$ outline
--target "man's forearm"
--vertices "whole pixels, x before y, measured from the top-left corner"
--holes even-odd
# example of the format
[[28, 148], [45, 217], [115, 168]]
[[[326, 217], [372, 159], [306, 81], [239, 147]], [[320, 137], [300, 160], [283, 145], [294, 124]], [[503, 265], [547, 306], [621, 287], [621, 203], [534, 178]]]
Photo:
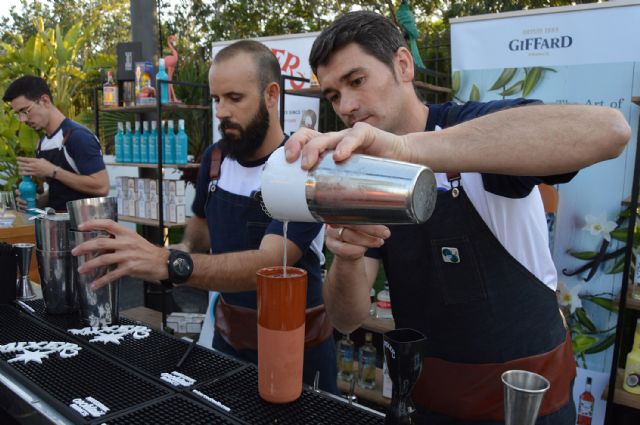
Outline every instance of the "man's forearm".
[[619, 111], [609, 108], [579, 105], [531, 105], [495, 112], [438, 132], [414, 133], [406, 136], [408, 157], [400, 159], [427, 165], [435, 171], [483, 172], [500, 174], [540, 176], [568, 173], [601, 161], [614, 158], [622, 152], [630, 136], [630, 129], [625, 119]]
[[106, 196], [109, 191], [109, 183], [108, 174], [106, 169], [90, 175], [80, 175], [65, 170], [60, 167], [57, 167], [54, 178], [66, 186], [83, 193], [98, 196]]
[[371, 276], [371, 271], [367, 273], [367, 268], [377, 270], [377, 260], [374, 267], [367, 267], [365, 256], [357, 260], [343, 260], [336, 256], [334, 259], [323, 287], [323, 295], [327, 312], [334, 327], [343, 333], [349, 333], [358, 328], [368, 315], [370, 307], [370, 292], [375, 276]]
[[208, 227], [205, 219], [197, 216], [192, 216], [187, 222], [182, 240], [180, 244], [184, 246], [190, 253], [204, 253], [209, 252], [210, 246]]

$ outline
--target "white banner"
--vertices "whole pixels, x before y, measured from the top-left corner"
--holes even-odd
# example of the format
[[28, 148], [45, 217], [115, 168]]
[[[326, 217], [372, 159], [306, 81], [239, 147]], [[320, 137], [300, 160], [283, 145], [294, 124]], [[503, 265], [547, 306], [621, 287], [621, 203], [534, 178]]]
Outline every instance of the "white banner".
[[[310, 80], [311, 76], [311, 69], [308, 62], [309, 55], [313, 42], [319, 33], [313, 33], [257, 38], [256, 39], [272, 49], [279, 61], [283, 74]], [[284, 132], [289, 135], [304, 125], [318, 129], [319, 106], [319, 99], [292, 95], [285, 95], [285, 111]], [[292, 80], [286, 80], [284, 89], [299, 89], [309, 87], [309, 83]], [[237, 40], [214, 43], [212, 49], [213, 58], [221, 49]], [[218, 130], [219, 122], [215, 117], [215, 104], [213, 121], [214, 129], [214, 142], [221, 138]]]
[[[452, 70], [489, 69], [512, 67], [554, 66], [602, 63], [619, 63], [640, 61], [640, 49], [637, 44], [640, 39], [640, 2], [617, 2], [585, 7], [552, 8], [532, 11], [484, 16], [452, 20], [451, 28], [452, 62]], [[559, 14], [556, 9], [563, 9]]]

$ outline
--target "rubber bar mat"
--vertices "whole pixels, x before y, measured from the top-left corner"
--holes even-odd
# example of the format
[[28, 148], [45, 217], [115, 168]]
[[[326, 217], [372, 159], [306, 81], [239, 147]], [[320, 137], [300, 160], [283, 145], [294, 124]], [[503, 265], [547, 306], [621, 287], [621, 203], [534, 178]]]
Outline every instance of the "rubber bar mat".
[[0, 367], [8, 375], [20, 382], [39, 397], [56, 408], [60, 413], [76, 423], [87, 423], [95, 418], [126, 411], [140, 404], [172, 394], [171, 390], [139, 374], [120, 365], [95, 351], [87, 348], [65, 334], [54, 330], [27, 314], [7, 305], [0, 305]]
[[[46, 322], [101, 351], [147, 375], [176, 389], [184, 389], [213, 380], [245, 366], [245, 363], [228, 356], [218, 353], [195, 344], [191, 345], [188, 341], [148, 328], [144, 329], [140, 328], [141, 323], [121, 318], [118, 325], [110, 326], [102, 330], [85, 327], [79, 321], [73, 322], [63, 317], [45, 314], [44, 303], [40, 300], [27, 303], [35, 310], [36, 315], [40, 317]], [[59, 327], [62, 325], [72, 325], [72, 327]]]
[[215, 410], [203, 405], [184, 396], [176, 395], [169, 398], [157, 401], [138, 408], [136, 410], [112, 417], [107, 420], [101, 421], [97, 421], [96, 424], [117, 425], [216, 425], [235, 425], [243, 423], [224, 416]]
[[325, 395], [305, 388], [300, 398], [292, 403], [279, 405], [265, 402], [258, 395], [257, 369], [253, 366], [249, 366], [244, 369], [214, 382], [198, 386], [190, 393], [195, 397], [199, 397], [218, 407], [228, 410], [228, 414], [249, 424], [276, 424], [283, 425], [322, 424], [327, 425], [384, 424], [384, 417]]

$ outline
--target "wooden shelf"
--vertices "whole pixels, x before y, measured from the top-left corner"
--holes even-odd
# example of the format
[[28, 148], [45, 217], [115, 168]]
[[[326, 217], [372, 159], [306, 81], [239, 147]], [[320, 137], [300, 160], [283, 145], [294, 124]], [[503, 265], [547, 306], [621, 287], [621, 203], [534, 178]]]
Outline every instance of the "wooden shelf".
[[[137, 105], [133, 106], [111, 107], [100, 107], [99, 110], [101, 112], [125, 112], [134, 113], [155, 112], [157, 109], [157, 105], [153, 104], [154, 105]], [[198, 105], [176, 104], [163, 104], [161, 109], [168, 111], [176, 111], [197, 109], [200, 110], [210, 110], [210, 105]]]
[[618, 369], [616, 379], [615, 389], [614, 396], [614, 403], [628, 407], [636, 409], [640, 409], [640, 395], [631, 394], [623, 389], [622, 385], [624, 377], [624, 369]]
[[640, 105], [640, 96], [632, 96], [632, 103], [637, 104], [635, 105]]
[[379, 319], [374, 316], [368, 316], [366, 320], [362, 323], [361, 328], [376, 333], [382, 334], [388, 331], [395, 329], [395, 323], [393, 319]]
[[626, 304], [625, 304], [627, 309], [640, 310], [640, 300], [639, 300], [632, 298], [631, 293], [631, 283], [628, 287], [626, 300]]
[[[146, 163], [134, 163], [112, 162], [106, 162], [105, 165], [110, 166], [125, 166], [141, 168], [158, 168], [158, 164]], [[200, 163], [189, 163], [185, 164], [163, 164], [161, 168], [175, 168], [179, 169], [196, 168], [200, 167]]]
[[[383, 376], [382, 369], [378, 368], [376, 370], [376, 385], [374, 389], [363, 389], [356, 383], [354, 388], [354, 392], [357, 398], [356, 402], [363, 400], [374, 403], [380, 406], [387, 406], [391, 403], [391, 398], [386, 398], [382, 396]], [[343, 381], [338, 378], [338, 389], [344, 394], [349, 394], [351, 383]], [[357, 362], [354, 362], [354, 379], [357, 379], [357, 373], [358, 367]]]
[[[130, 216], [119, 215], [118, 218], [119, 221], [129, 222], [143, 225], [159, 227], [159, 221], [157, 220], [142, 218]], [[186, 224], [180, 224], [164, 221], [164, 227], [171, 228], [184, 227]]]

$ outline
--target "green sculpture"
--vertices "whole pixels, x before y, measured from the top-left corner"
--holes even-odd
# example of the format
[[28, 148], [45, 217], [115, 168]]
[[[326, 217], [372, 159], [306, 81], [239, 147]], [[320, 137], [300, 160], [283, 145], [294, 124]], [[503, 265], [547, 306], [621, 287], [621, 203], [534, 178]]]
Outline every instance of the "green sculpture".
[[417, 44], [417, 40], [420, 34], [416, 25], [415, 18], [409, 6], [408, 0], [402, 0], [400, 5], [396, 13], [397, 20], [405, 34], [415, 65], [422, 68], [426, 68], [421, 58]]

